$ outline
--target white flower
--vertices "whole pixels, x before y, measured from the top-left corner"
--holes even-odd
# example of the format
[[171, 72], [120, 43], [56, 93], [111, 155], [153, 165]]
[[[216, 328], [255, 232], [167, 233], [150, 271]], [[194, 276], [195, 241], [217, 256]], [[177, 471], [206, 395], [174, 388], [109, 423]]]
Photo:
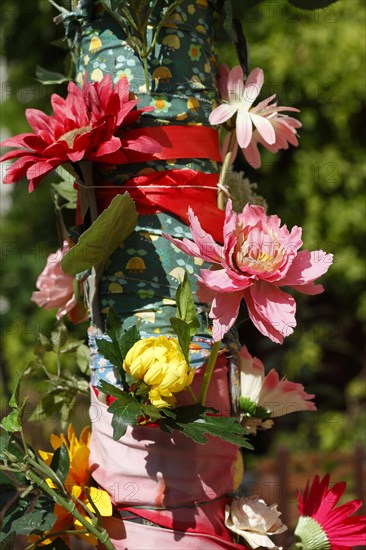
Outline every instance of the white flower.
[[271, 419], [291, 413], [303, 411], [312, 411], [316, 410], [315, 404], [311, 401], [315, 396], [312, 394], [307, 394], [304, 390], [303, 385], [289, 381], [285, 378], [280, 379], [277, 371], [273, 368], [266, 376], [263, 363], [257, 357], [252, 357], [245, 346], [240, 349], [239, 357], [240, 379], [240, 406], [241, 410], [245, 415], [243, 422], [249, 433], [256, 433], [257, 427], [264, 429], [272, 428], [273, 422]]
[[244, 538], [251, 547], [255, 549], [260, 547], [276, 549], [275, 545], [268, 535], [272, 535], [281, 533], [287, 530], [287, 526], [283, 524], [280, 518], [281, 513], [277, 509], [277, 504], [269, 506], [258, 496], [253, 496], [244, 498], [237, 498], [233, 500], [230, 506], [226, 506], [225, 511], [225, 525], [230, 530]]

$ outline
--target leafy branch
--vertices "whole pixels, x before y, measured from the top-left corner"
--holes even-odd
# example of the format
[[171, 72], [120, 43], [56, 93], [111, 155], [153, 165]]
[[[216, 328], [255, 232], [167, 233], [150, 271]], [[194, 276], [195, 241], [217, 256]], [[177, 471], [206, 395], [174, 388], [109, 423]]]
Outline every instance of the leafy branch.
[[[65, 484], [70, 468], [70, 461], [69, 452], [64, 444], [56, 450], [49, 465], [39, 457], [27, 443], [23, 429], [23, 418], [25, 399], [21, 403], [19, 399], [20, 389], [20, 379], [9, 402], [11, 413], [2, 420], [1, 425], [4, 431], [0, 437], [0, 483], [5, 505], [2, 510], [2, 526], [0, 538], [0, 548], [8, 548], [17, 534], [41, 536], [41, 540], [45, 540], [45, 534], [49, 534], [47, 538], [60, 535], [91, 533], [108, 550], [113, 550], [113, 546], [106, 531], [102, 525], [100, 516], [98, 516], [76, 497], [67, 491]], [[76, 520], [82, 524], [84, 530], [76, 532], [68, 530], [51, 534], [50, 532], [57, 518], [53, 512], [55, 504], [62, 507]], [[28, 550], [35, 548], [37, 543], [28, 546]], [[20, 438], [15, 435], [19, 431]]]

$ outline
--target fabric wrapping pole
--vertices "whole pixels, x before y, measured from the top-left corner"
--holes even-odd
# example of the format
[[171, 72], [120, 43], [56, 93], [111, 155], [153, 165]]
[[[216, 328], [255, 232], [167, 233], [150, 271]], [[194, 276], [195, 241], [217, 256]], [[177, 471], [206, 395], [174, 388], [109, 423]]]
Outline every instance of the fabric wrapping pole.
[[[218, 210], [216, 205], [217, 199], [216, 187], [218, 179], [217, 174], [206, 174], [188, 169], [179, 170], [175, 169], [162, 172], [154, 172], [127, 180], [123, 187], [133, 199], [140, 214], [152, 214], [163, 210], [175, 215], [186, 224], [188, 224], [188, 209], [190, 208], [198, 215], [202, 228], [211, 234], [216, 241], [221, 243], [223, 238], [224, 211]], [[112, 186], [108, 187], [108, 181], [104, 180], [105, 187], [95, 189], [98, 211], [101, 212], [108, 207], [111, 201], [116, 195], [121, 193], [121, 187]], [[80, 206], [78, 202], [77, 219], [81, 224]], [[202, 210], [202, 201], [205, 206]], [[216, 223], [211, 223], [214, 218]]]
[[[190, 237], [185, 208], [196, 206], [207, 230], [212, 226], [219, 241], [223, 215], [214, 205], [216, 191], [208, 188], [218, 177], [220, 159], [217, 136], [208, 123], [208, 116], [217, 97], [215, 75], [217, 71], [212, 27], [215, 4], [207, 0], [186, 1], [178, 7], [168, 23], [162, 28], [154, 51], [148, 60], [152, 92], [146, 92], [142, 63], [116, 22], [95, 3], [93, 16], [81, 22], [76, 45], [77, 81], [81, 86], [85, 75], [88, 81], [98, 80], [110, 73], [115, 84], [122, 75], [129, 79], [131, 92], [139, 99], [139, 107], [152, 105], [156, 110], [145, 113], [131, 131], [137, 133], [162, 131], [168, 141], [174, 138], [175, 157], [165, 146], [161, 158], [130, 158], [128, 163], [119, 166], [95, 164], [93, 177], [100, 212], [115, 194], [135, 185], [137, 210], [140, 214], [136, 229], [107, 262], [99, 287], [100, 307], [105, 316], [111, 306], [116, 310], [125, 328], [138, 323], [143, 336], [172, 333], [169, 318], [175, 315], [175, 292], [184, 271], [188, 273], [194, 292], [197, 288], [195, 276], [203, 263], [183, 254], [162, 237], [163, 232], [182, 237]], [[228, 497], [234, 488], [234, 478], [241, 478], [237, 447], [212, 437], [206, 445], [195, 444], [180, 434], [169, 435], [156, 428], [139, 426], [130, 430], [117, 442], [112, 439], [111, 417], [105, 404], [97, 399], [92, 387], [90, 416], [92, 423], [90, 468], [97, 483], [110, 494], [116, 506], [115, 516], [105, 522], [117, 549], [130, 550], [168, 548], [184, 549], [243, 548], [232, 543], [231, 535], [224, 525], [224, 510]], [[229, 362], [223, 354], [214, 373], [208, 404], [215, 406], [225, 415], [231, 415]], [[206, 307], [195, 300], [201, 326], [194, 345], [195, 389], [199, 387], [207, 354], [206, 343], [211, 334]], [[94, 386], [100, 378], [119, 385], [112, 366], [98, 352], [92, 327], [90, 333], [91, 364]], [[191, 134], [211, 136], [206, 144], [185, 141], [183, 131], [195, 127]], [[196, 175], [191, 189], [178, 189], [184, 182], [189, 170]], [[156, 26], [164, 3], [160, 4], [149, 22], [152, 28]], [[125, 492], [138, 487], [138, 506]], [[166, 194], [152, 186], [168, 184]], [[183, 392], [178, 399], [189, 399], [188, 392]]]

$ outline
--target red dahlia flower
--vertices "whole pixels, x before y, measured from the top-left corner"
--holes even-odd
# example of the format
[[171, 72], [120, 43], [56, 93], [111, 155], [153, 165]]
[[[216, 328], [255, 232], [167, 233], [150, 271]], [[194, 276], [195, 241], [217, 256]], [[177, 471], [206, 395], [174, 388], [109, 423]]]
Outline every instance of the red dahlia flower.
[[124, 151], [128, 149], [148, 153], [160, 152], [161, 146], [153, 139], [145, 136], [123, 140], [115, 135], [122, 125], [129, 126], [139, 118], [142, 112], [152, 110], [152, 107], [146, 107], [133, 111], [139, 100], [129, 100], [129, 84], [125, 76], [113, 87], [111, 76], [107, 75], [100, 82], [84, 83], [82, 90], [71, 81], [68, 85], [68, 93], [66, 100], [54, 93], [51, 98], [54, 115], [49, 116], [37, 109], [26, 109], [27, 121], [35, 132], [20, 134], [2, 142], [1, 146], [18, 148], [3, 155], [0, 161], [19, 158], [9, 169], [4, 179], [4, 183], [14, 183], [26, 175], [29, 181], [29, 191], [33, 191], [46, 174], [63, 163], [77, 162], [83, 159], [106, 163], [122, 164], [127, 161]]
[[358, 500], [351, 501], [338, 507], [334, 508], [342, 496], [346, 487], [346, 483], [338, 483], [329, 489], [329, 475], [326, 475], [321, 482], [318, 476], [315, 477], [309, 489], [309, 482], [303, 496], [298, 493], [298, 507], [300, 515], [299, 521], [295, 531], [296, 536], [300, 542], [295, 546], [304, 550], [343, 550], [366, 544], [366, 516], [350, 516], [362, 506], [362, 502]]

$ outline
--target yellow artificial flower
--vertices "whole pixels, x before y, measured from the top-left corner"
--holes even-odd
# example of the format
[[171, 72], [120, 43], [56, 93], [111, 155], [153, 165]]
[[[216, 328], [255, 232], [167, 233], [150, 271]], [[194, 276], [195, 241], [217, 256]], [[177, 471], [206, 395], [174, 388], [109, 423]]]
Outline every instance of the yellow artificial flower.
[[148, 393], [151, 403], [157, 407], [167, 407], [174, 406], [176, 399], [174, 394], [186, 389], [192, 382], [194, 374], [193, 370], [186, 361], [178, 342], [175, 338], [168, 338], [164, 336], [146, 338], [139, 341], [130, 349], [125, 358], [123, 365], [124, 370], [135, 378], [142, 381], [151, 388]]
[[[64, 434], [56, 435], [52, 434], [50, 438], [51, 445], [54, 451], [61, 447], [63, 443], [68, 450], [70, 463], [70, 468], [64, 483], [65, 488], [72, 499], [79, 499], [92, 511], [94, 510], [89, 500], [87, 492], [101, 516], [107, 517], [112, 515], [112, 506], [109, 494], [103, 490], [89, 485], [90, 481], [89, 460], [90, 449], [88, 447], [90, 439], [90, 431], [89, 427], [84, 427], [78, 439], [71, 424], [69, 424], [67, 438]], [[53, 512], [57, 517], [56, 521], [48, 535], [48, 539], [39, 543], [41, 545], [45, 545], [50, 543], [52, 539], [52, 533], [73, 529], [81, 530], [85, 527], [63, 508], [56, 503]], [[41, 458], [50, 466], [54, 453], [51, 452], [39, 451]], [[97, 543], [97, 539], [90, 533], [79, 535], [86, 540], [94, 547]], [[78, 511], [87, 519], [91, 520], [81, 506], [77, 504]], [[37, 542], [38, 537], [32, 535], [29, 537], [32, 542]], [[49, 478], [47, 482], [50, 487], [55, 488], [55, 486]], [[67, 535], [61, 538], [68, 540]]]

